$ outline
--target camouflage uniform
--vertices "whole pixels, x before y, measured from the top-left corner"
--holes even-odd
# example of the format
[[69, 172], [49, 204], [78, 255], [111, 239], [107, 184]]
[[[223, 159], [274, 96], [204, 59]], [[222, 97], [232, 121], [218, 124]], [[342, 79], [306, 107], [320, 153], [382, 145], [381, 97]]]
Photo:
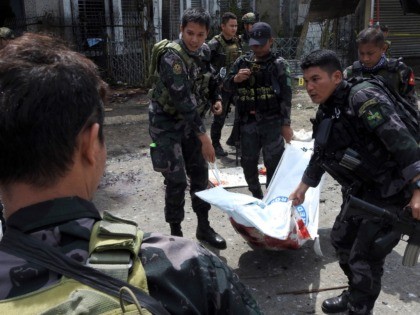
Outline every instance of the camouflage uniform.
[[[139, 256], [145, 269], [150, 295], [163, 303], [166, 309], [172, 314], [261, 314], [257, 304], [235, 274], [216, 256], [197, 243], [181, 238], [175, 238], [156, 233], [145, 233]], [[101, 219], [99, 212], [91, 202], [75, 197], [55, 199], [23, 208], [16, 212], [8, 219], [7, 224], [45, 242], [49, 245], [60, 248], [63, 253], [81, 263], [85, 263], [88, 256], [89, 242], [92, 227], [95, 222]], [[59, 282], [61, 275], [7, 253], [0, 251], [0, 300], [7, 299], [46, 288]]]
[[[258, 176], [258, 169], [259, 153], [262, 148], [264, 163], [267, 170], [267, 187], [272, 177], [284, 150], [284, 140], [281, 134], [281, 126], [290, 126], [291, 102], [292, 94], [289, 64], [282, 58], [270, 53], [268, 57], [262, 61], [254, 62], [253, 54], [241, 56], [234, 64], [225, 82], [225, 86], [229, 89], [235, 90], [237, 94], [237, 109], [239, 114], [241, 139], [241, 165], [250, 190], [255, 197], [262, 198], [262, 191]], [[239, 83], [233, 83], [234, 76], [243, 68], [251, 68], [252, 73], [249, 79]]]
[[[367, 82], [353, 86], [344, 80], [327, 101], [320, 105], [316, 117], [313, 121], [315, 144], [314, 153], [304, 174], [302, 180], [305, 184], [314, 187], [318, 185], [322, 175], [326, 171], [342, 185], [345, 198], [349, 193], [366, 201], [394, 212], [399, 211], [409, 202], [413, 192], [408, 183], [420, 173], [420, 150], [415, 139], [400, 118], [392, 102], [380, 88]], [[392, 236], [385, 250], [381, 250], [373, 244], [375, 240], [390, 232], [390, 226], [378, 219], [364, 219], [356, 217], [342, 222], [339, 214], [332, 229], [331, 239], [339, 257], [340, 266], [348, 278], [350, 308], [356, 314], [367, 314], [372, 309], [381, 289], [381, 280], [385, 258], [398, 242], [400, 236]], [[360, 165], [348, 163], [347, 154], [360, 161]], [[331, 126], [331, 131], [323, 136], [328, 129], [327, 125]]]
[[[213, 37], [208, 44], [211, 50], [211, 63], [219, 75], [220, 82], [224, 79], [229, 72], [231, 67], [234, 62], [242, 53], [242, 49], [238, 38], [236, 37], [230, 40], [225, 39], [222, 34], [220, 34]], [[229, 104], [234, 103], [232, 91], [227, 90], [222, 88], [222, 99], [223, 111], [221, 115], [215, 115], [211, 127], [211, 137], [213, 145], [216, 147], [220, 146], [221, 132], [231, 105]]]
[[162, 173], [165, 179], [166, 186], [165, 203], [165, 218], [168, 223], [181, 223], [184, 218], [185, 190], [187, 186], [187, 175], [190, 179], [190, 192], [192, 200], [192, 207], [195, 213], [206, 215], [210, 209], [210, 204], [195, 196], [195, 192], [206, 189], [208, 184], [208, 166], [201, 153], [201, 143], [197, 135], [205, 133], [206, 131], [202, 118], [210, 105], [209, 96], [213, 97], [213, 102], [221, 98], [216, 89], [217, 84], [213, 75], [210, 63], [210, 51], [206, 43], [194, 53], [188, 51], [183, 42], [178, 41], [182, 48], [194, 61], [188, 68], [180, 53], [172, 49], [163, 54], [159, 63], [159, 79], [152, 91], [150, 92], [151, 100], [149, 108], [149, 132], [153, 142], [151, 149], [151, 156], [154, 170]]
[[[250, 37], [249, 32], [245, 29], [244, 28], [244, 33], [239, 36], [241, 42], [243, 53], [247, 53], [251, 51], [249, 44], [249, 41]], [[244, 14], [241, 19], [242, 23], [245, 24], [255, 24], [257, 20], [255, 14], [251, 12]]]
[[409, 102], [411, 103], [414, 108], [418, 109], [417, 99], [415, 91], [415, 78], [413, 70], [399, 59], [391, 58], [387, 58], [383, 56], [376, 66], [372, 68], [367, 68], [362, 65], [360, 61], [356, 61], [350, 66], [345, 69], [344, 74], [344, 79], [349, 79], [353, 77], [360, 76], [368, 77], [372, 75], [379, 75], [383, 77], [390, 86]]

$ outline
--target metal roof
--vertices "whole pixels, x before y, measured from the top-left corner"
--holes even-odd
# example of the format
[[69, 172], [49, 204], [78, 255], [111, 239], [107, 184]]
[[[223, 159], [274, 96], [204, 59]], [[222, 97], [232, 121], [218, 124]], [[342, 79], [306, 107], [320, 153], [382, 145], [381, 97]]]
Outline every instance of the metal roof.
[[313, 22], [322, 21], [326, 19], [332, 19], [348, 15], [354, 13], [358, 4], [359, 4], [360, 0], [337, 0], [333, 1], [329, 0], [312, 0], [310, 4], [309, 15], [308, 14], [309, 21]]

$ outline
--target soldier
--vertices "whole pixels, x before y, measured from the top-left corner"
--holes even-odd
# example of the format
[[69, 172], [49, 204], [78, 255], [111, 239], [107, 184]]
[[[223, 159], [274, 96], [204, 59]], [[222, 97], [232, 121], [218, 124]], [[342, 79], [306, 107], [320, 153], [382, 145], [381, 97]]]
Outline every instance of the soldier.
[[192, 200], [192, 207], [198, 218], [196, 237], [219, 249], [226, 249], [226, 241], [211, 228], [208, 219], [208, 213], [211, 206], [196, 196], [194, 192], [206, 189], [208, 184], [208, 162], [215, 162], [215, 152], [202, 120], [211, 97], [215, 114], [219, 114], [222, 109], [221, 99], [219, 93], [215, 93], [217, 86], [210, 62], [210, 50], [205, 41], [209, 31], [210, 19], [209, 13], [201, 9], [187, 9], [183, 15], [181, 26], [182, 39], [175, 41], [175, 45], [162, 54], [158, 63], [159, 77], [157, 82], [150, 93], [151, 99], [149, 110], [149, 132], [153, 142], [151, 149], [151, 156], [154, 169], [164, 176], [166, 185], [165, 204], [165, 219], [170, 225], [172, 235], [182, 236], [181, 223], [184, 217], [185, 191], [187, 187], [187, 175], [190, 179], [190, 193]]
[[[5, 314], [92, 314], [113, 313], [102, 303], [109, 300], [109, 291], [97, 292], [90, 288], [93, 282], [79, 290], [77, 278], [68, 279], [55, 269], [34, 263], [26, 251], [22, 256], [10, 252], [10, 242], [19, 243], [9, 234], [25, 235], [36, 247], [28, 246], [36, 257], [44, 257], [46, 249], [53, 253], [48, 258], [49, 263], [62, 265], [67, 259], [73, 262], [76, 274], [99, 261], [99, 267], [108, 267], [122, 277], [125, 271], [130, 274], [129, 280], [150, 293], [147, 300], [157, 300], [165, 312], [152, 312], [159, 314], [260, 314], [259, 308], [246, 289], [223, 261], [200, 245], [186, 239], [154, 233], [136, 233], [134, 241], [127, 237], [132, 234], [133, 225], [121, 222], [115, 225], [101, 216], [99, 211], [91, 201], [103, 174], [106, 160], [106, 150], [103, 133], [104, 105], [107, 101], [107, 86], [100, 78], [96, 66], [84, 56], [70, 50], [60, 42], [48, 36], [26, 33], [0, 51], [0, 141], [2, 148], [0, 159], [0, 189], [5, 207], [7, 222], [6, 232], [0, 243], [0, 313]], [[114, 255], [90, 256], [90, 246], [99, 240], [100, 235], [107, 235], [101, 246], [104, 250], [120, 238], [127, 239], [114, 245]], [[125, 251], [132, 254], [124, 260], [118, 260]], [[117, 280], [103, 282], [107, 289]], [[117, 298], [112, 301], [122, 313]], [[193, 35], [197, 36], [196, 29], [187, 28]], [[127, 313], [139, 314], [126, 306]], [[134, 246], [141, 242], [140, 248]], [[106, 257], [112, 257], [112, 263]]]
[[391, 56], [391, 42], [388, 38], [389, 31], [389, 27], [386, 25], [380, 25], [380, 27], [379, 27], [382, 32], [384, 36], [385, 42], [385, 54], [389, 59]]
[[[239, 36], [242, 49], [242, 53], [245, 54], [250, 52], [249, 39], [249, 34], [253, 25], [256, 23], [256, 17], [254, 13], [250, 12], [243, 15], [242, 20], [244, 30], [243, 34]], [[235, 146], [237, 151], [239, 148], [240, 140], [238, 113], [235, 105], [235, 114], [234, 125], [231, 134], [225, 143], [230, 146]], [[238, 151], [236, 153], [238, 158]]]
[[267, 23], [259, 22], [252, 27], [249, 43], [253, 52], [249, 55], [241, 56], [234, 64], [225, 82], [226, 89], [236, 90], [237, 96], [237, 109], [239, 114], [240, 126], [241, 164], [249, 189], [255, 198], [264, 198], [258, 176], [258, 168], [259, 154], [262, 148], [264, 163], [267, 170], [267, 187], [271, 179], [284, 150], [285, 141], [290, 142], [293, 132], [290, 126], [291, 99], [292, 95], [289, 64], [283, 59], [270, 51], [273, 41], [271, 28]]
[[380, 29], [371, 27], [363, 30], [359, 33], [356, 40], [358, 47], [359, 60], [354, 62], [353, 65], [345, 69], [344, 74], [344, 79], [360, 76], [368, 77], [372, 75], [379, 75], [383, 77], [389, 86], [399, 93], [403, 97], [416, 109], [418, 108], [417, 100], [415, 92], [415, 78], [413, 70], [399, 59], [391, 58], [387, 58], [385, 55], [386, 48], [384, 35]]
[[[350, 194], [378, 206], [400, 213], [407, 204], [411, 205], [413, 218], [420, 219], [420, 149], [417, 144], [418, 132], [410, 129], [405, 116], [397, 109], [397, 105], [390, 97], [384, 85], [373, 84], [376, 80], [360, 82], [356, 84], [343, 80], [340, 61], [332, 50], [318, 50], [309, 54], [301, 64], [307, 92], [314, 103], [320, 104], [316, 116], [313, 120], [314, 153], [306, 169], [299, 185], [289, 197], [295, 205], [302, 204], [308, 187], [316, 187], [325, 171], [342, 185], [345, 197]], [[390, 227], [381, 220], [353, 217], [343, 221], [341, 211], [336, 219], [331, 232], [331, 241], [337, 252], [340, 266], [349, 280], [349, 288], [339, 296], [325, 300], [321, 306], [324, 313], [337, 313], [347, 311], [351, 314], [371, 314], [375, 302], [381, 290], [381, 280], [385, 258], [399, 241], [399, 235], [392, 234]], [[387, 242], [381, 247], [377, 246], [376, 240], [386, 235]]]
[[[241, 54], [241, 47], [239, 39], [236, 35], [238, 26], [237, 18], [236, 15], [230, 12], [227, 12], [222, 15], [221, 26], [222, 32], [211, 39], [208, 44], [211, 50], [211, 62], [219, 75], [220, 83], [225, 78], [233, 63]], [[222, 147], [220, 143], [221, 133], [223, 127], [228, 113], [230, 110], [230, 104], [233, 103], [233, 95], [232, 91], [227, 90], [222, 87], [222, 97], [223, 111], [221, 115], [215, 115], [211, 128], [211, 137], [216, 156], [219, 157], [227, 156], [228, 154]]]
[[246, 53], [250, 51], [249, 40], [249, 35], [253, 25], [257, 22], [256, 17], [256, 16], [253, 12], [249, 12], [249, 13], [244, 14], [241, 19], [243, 24], [244, 32], [240, 37], [242, 46], [243, 52]]

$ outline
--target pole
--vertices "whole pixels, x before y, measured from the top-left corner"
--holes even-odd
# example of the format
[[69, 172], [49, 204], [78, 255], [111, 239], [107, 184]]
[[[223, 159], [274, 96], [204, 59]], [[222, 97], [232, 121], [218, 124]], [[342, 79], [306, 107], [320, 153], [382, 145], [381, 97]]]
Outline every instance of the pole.
[[375, 4], [375, 0], [371, 0], [370, 16], [369, 25], [369, 26], [373, 26], [374, 16], [374, 10]]

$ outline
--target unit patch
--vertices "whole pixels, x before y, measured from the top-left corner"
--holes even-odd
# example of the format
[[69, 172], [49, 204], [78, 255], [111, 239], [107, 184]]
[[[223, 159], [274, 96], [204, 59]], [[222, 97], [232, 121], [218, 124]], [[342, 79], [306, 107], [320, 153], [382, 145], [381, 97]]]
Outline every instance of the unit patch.
[[182, 72], [182, 66], [181, 62], [177, 61], [175, 62], [174, 63], [172, 69], [173, 69], [173, 73], [177, 75], [181, 74]]
[[363, 117], [368, 127], [372, 130], [376, 129], [378, 126], [382, 125], [385, 121], [384, 117], [379, 106], [375, 106], [375, 107], [370, 108], [365, 112], [363, 113]]

